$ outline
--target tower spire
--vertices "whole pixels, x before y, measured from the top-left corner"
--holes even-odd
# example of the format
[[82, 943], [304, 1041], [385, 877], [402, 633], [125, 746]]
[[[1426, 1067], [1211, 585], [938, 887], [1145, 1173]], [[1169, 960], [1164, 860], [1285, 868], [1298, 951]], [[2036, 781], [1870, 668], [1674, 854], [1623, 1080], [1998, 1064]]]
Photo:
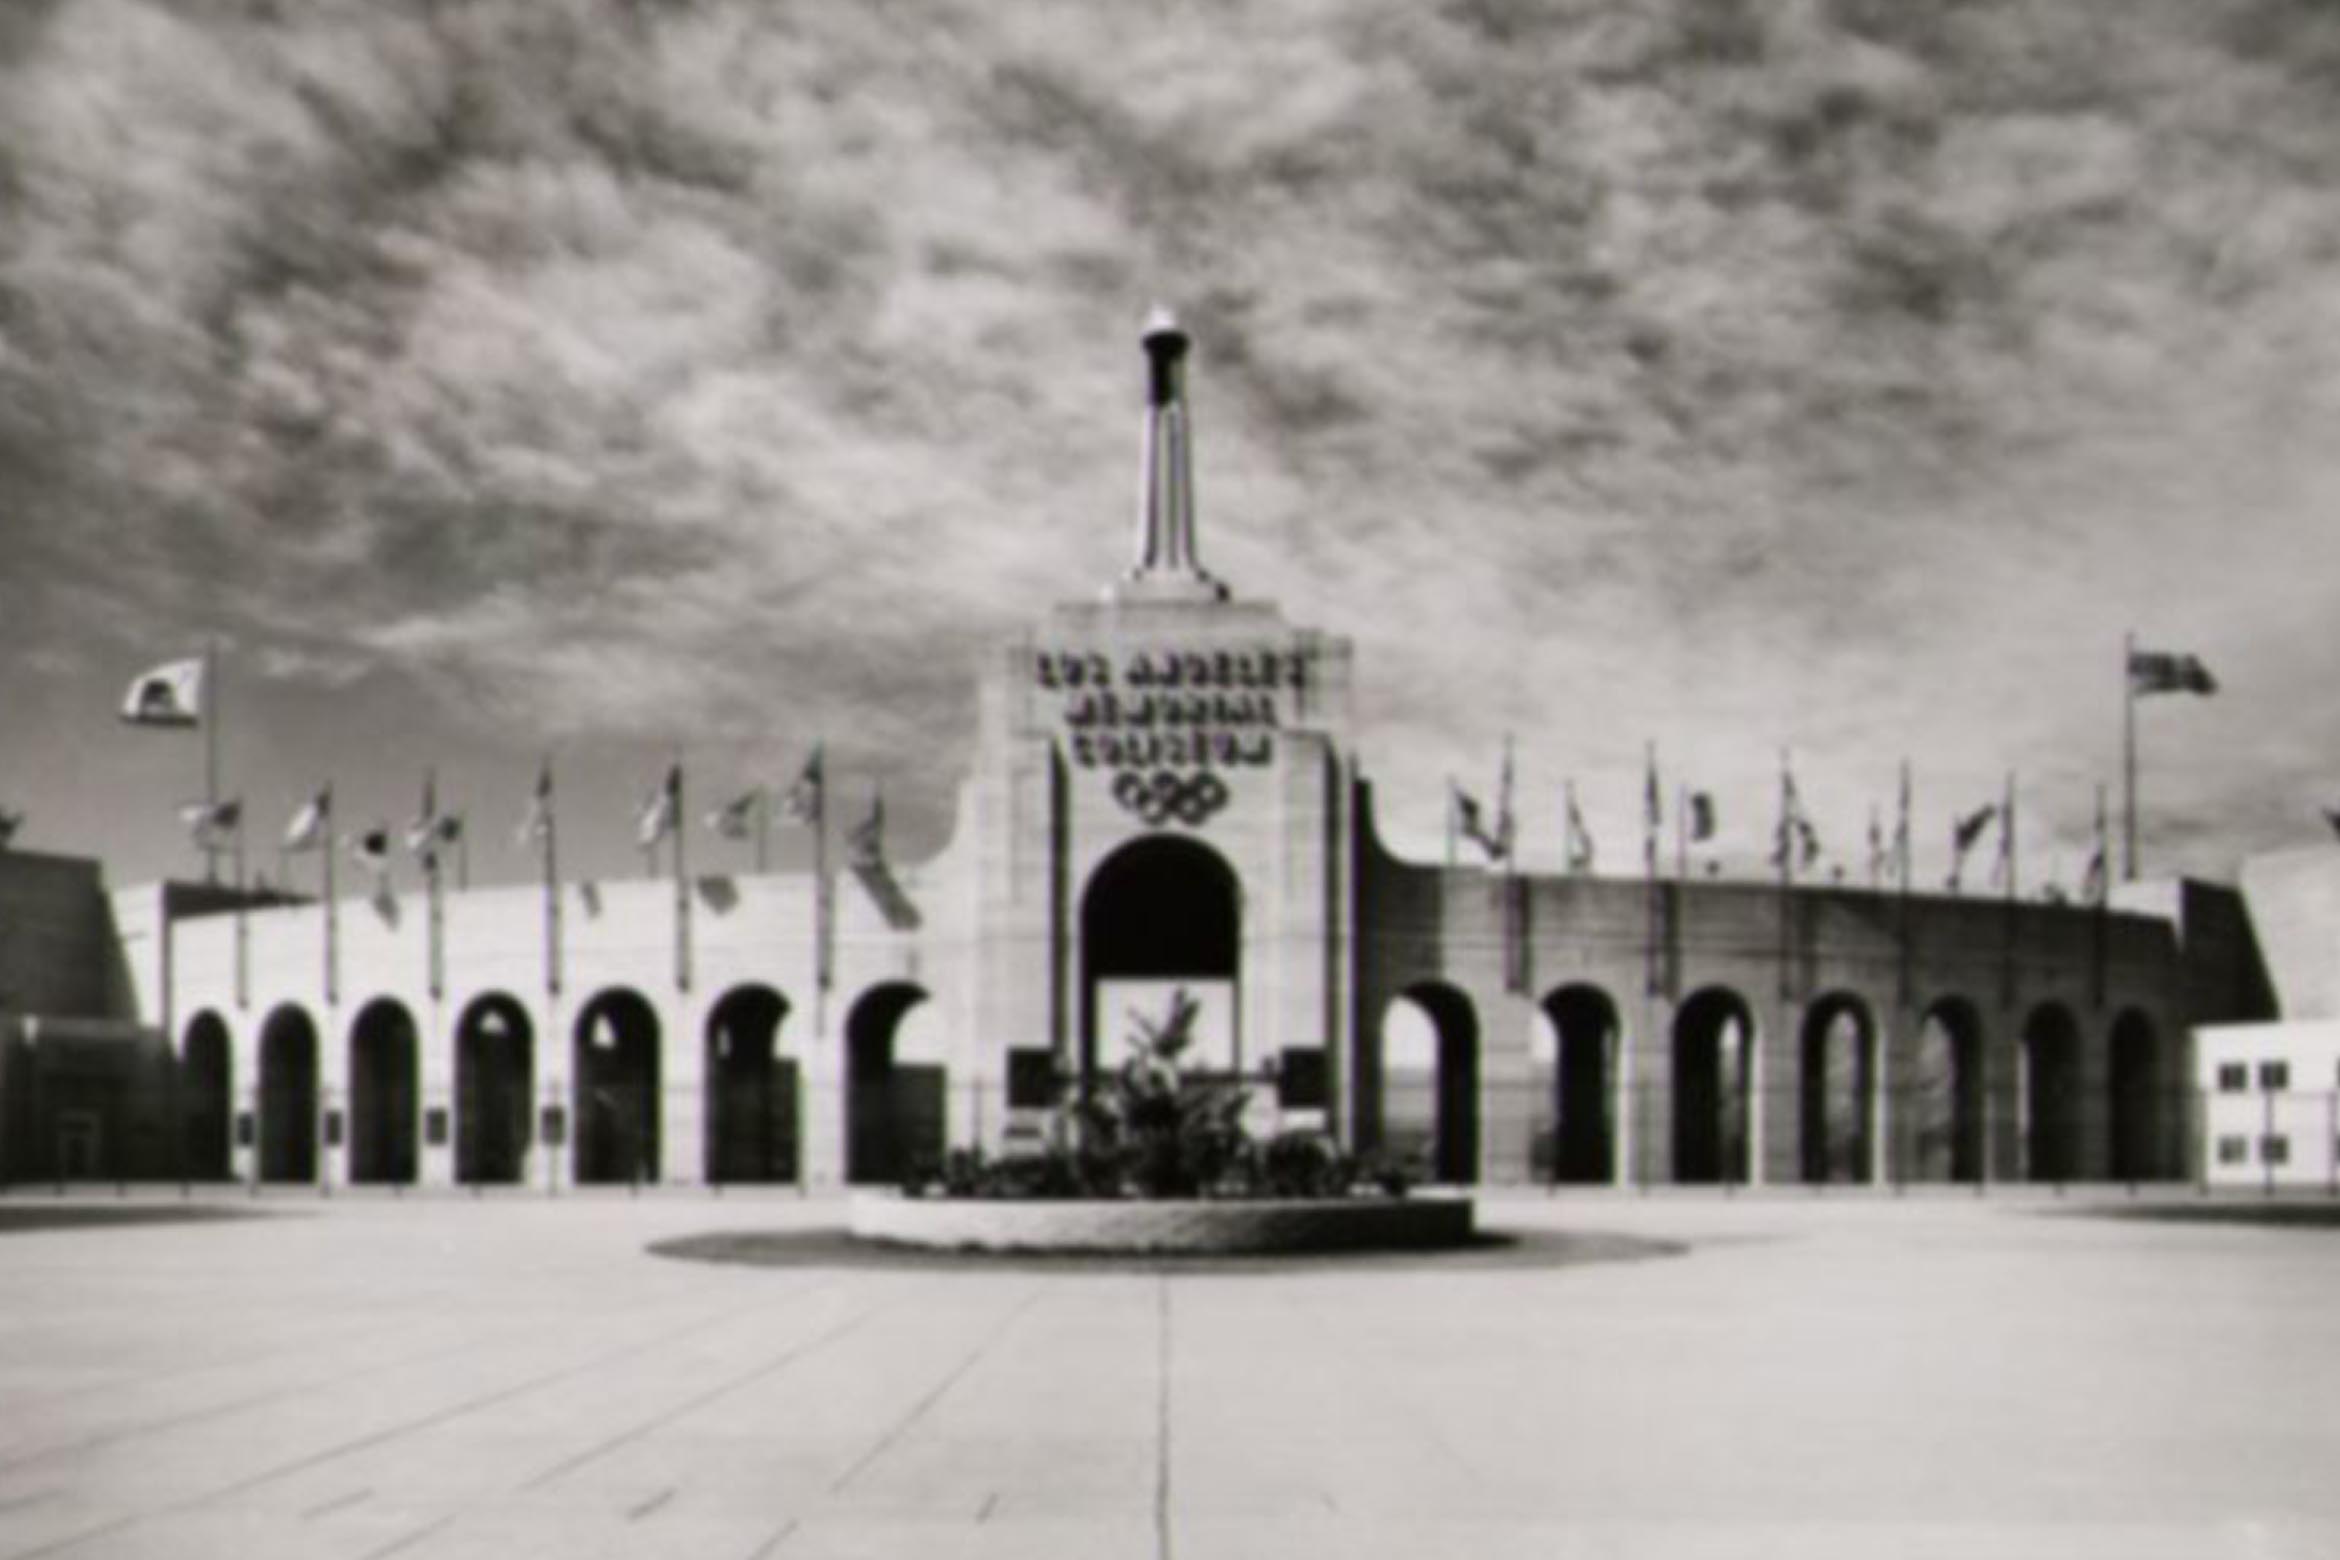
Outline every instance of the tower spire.
[[1141, 337], [1148, 361], [1148, 385], [1135, 564], [1109, 594], [1115, 599], [1226, 600], [1227, 588], [1202, 570], [1197, 556], [1190, 423], [1185, 390], [1185, 362], [1190, 340], [1167, 309], [1155, 307]]

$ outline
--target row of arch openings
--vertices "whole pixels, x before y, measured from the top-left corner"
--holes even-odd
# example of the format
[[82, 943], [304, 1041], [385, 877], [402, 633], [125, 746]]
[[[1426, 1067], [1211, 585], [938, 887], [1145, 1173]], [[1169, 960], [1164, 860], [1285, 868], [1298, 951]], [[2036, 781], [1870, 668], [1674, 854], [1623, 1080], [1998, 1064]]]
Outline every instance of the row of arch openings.
[[[1979, 1182], [1985, 1175], [1988, 1122], [1983, 1023], [1973, 1003], [1946, 997], [1923, 1013], [1904, 1076], [1892, 1081], [1900, 1164], [1890, 1171], [1879, 1162], [1880, 1035], [1867, 1003], [1840, 991], [1805, 1004], [1801, 1020], [1793, 1117], [1800, 1178], [1812, 1184], [1870, 1182], [1882, 1173], [1922, 1182]], [[1478, 1179], [1481, 1142], [1478, 1021], [1469, 997], [1451, 984], [1429, 980], [1403, 989], [1385, 1011], [1367, 1076], [1381, 1080], [1376, 1140], [1383, 1150], [1413, 1160], [1434, 1180], [1459, 1183]], [[1535, 1176], [1561, 1183], [1602, 1184], [1617, 1179], [1620, 1025], [1616, 1003], [1597, 987], [1574, 983], [1549, 992], [1539, 1005], [1539, 1098], [1529, 1124], [1529, 1161]], [[1756, 1024], [1749, 1003], [1727, 987], [1698, 990], [1678, 1008], [1669, 1034], [1670, 1086], [1664, 1164], [1670, 1180], [1684, 1185], [1748, 1180]], [[2078, 1178], [2083, 1172], [2079, 1024], [2067, 1008], [2051, 1002], [2028, 1015], [2017, 1054], [2025, 1174], [2044, 1183]], [[2108, 1042], [2106, 1173], [2115, 1180], [2169, 1174], [2165, 1100], [2154, 1027], [2133, 1008], [2116, 1017]]]
[[[572, 1027], [570, 1085], [566, 1100], [538, 1099], [537, 1027], [526, 1006], [506, 993], [483, 994], [461, 1011], [452, 1034], [454, 1179], [465, 1185], [518, 1184], [532, 1147], [567, 1151], [579, 1185], [658, 1182], [666, 1168], [662, 1129], [662, 1038], [656, 1009], [640, 994], [620, 987], [599, 993], [580, 1009]], [[324, 1109], [320, 1036], [307, 1010], [286, 1004], [266, 1016], [258, 1039], [256, 1107], [249, 1123], [257, 1178], [266, 1184], [316, 1182], [328, 1136], [347, 1129], [348, 1177], [355, 1184], [410, 1184], [418, 1178], [424, 1132], [419, 1029], [404, 1004], [381, 998], [360, 1008], [350, 1024], [347, 1114]], [[802, 1177], [799, 1066], [781, 1043], [791, 1004], [770, 986], [735, 987], [711, 1008], [704, 1027], [703, 1178], [710, 1184], [789, 1183]], [[864, 992], [846, 1018], [847, 1084], [842, 1102], [849, 1181], [894, 1181], [917, 1160], [940, 1157], [944, 1133], [944, 1069], [903, 1062], [896, 1053], [903, 1023], [927, 996], [916, 984], [891, 981]], [[231, 1173], [235, 1129], [233, 1047], [225, 1021], [206, 1010], [185, 1030], [179, 1076], [183, 1164], [193, 1180], [227, 1179]]]

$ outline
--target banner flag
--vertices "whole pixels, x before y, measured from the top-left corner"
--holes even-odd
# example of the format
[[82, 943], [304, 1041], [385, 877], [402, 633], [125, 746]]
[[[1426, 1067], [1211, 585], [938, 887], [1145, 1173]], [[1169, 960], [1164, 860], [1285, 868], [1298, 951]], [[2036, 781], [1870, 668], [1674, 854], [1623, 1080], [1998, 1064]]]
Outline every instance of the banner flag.
[[816, 825], [822, 817], [825, 784], [823, 746], [816, 744], [799, 775], [782, 798], [782, 811], [791, 822]]
[[231, 799], [214, 803], [198, 802], [183, 804], [179, 810], [180, 817], [189, 828], [194, 842], [204, 849], [225, 849], [241, 829], [241, 799]]
[[25, 812], [0, 807], [0, 851], [8, 848], [25, 821]]
[[378, 875], [386, 874], [390, 866], [391, 852], [391, 832], [387, 824], [379, 823], [360, 834], [348, 837], [345, 843], [353, 858]]
[[195, 727], [201, 722], [206, 664], [201, 657], [168, 662], [142, 673], [130, 683], [121, 708], [121, 718], [130, 724], [165, 727]]
[[703, 815], [706, 828], [726, 839], [744, 841], [753, 837], [755, 821], [765, 805], [767, 794], [762, 787], [756, 787]]
[[331, 786], [327, 785], [316, 793], [292, 819], [283, 838], [282, 848], [288, 852], [299, 853], [320, 849], [329, 839], [332, 807]]
[[1573, 873], [1589, 872], [1595, 863], [1596, 845], [1581, 814], [1572, 780], [1565, 789], [1566, 823], [1566, 857], [1568, 870]]
[[678, 819], [681, 782], [680, 764], [671, 765], [663, 782], [645, 801], [638, 817], [637, 838], [639, 846], [649, 850], [665, 839], [675, 828]]
[[1947, 879], [1947, 887], [1954, 892], [1960, 887], [1965, 859], [1984, 831], [1998, 815], [1997, 804], [1986, 804], [1971, 814], [1953, 821], [1952, 864]]
[[2128, 659], [2128, 673], [2132, 691], [2140, 696], [2170, 693], [2188, 693], [2207, 696], [2218, 692], [2218, 684], [2199, 657], [2192, 654], [2131, 650]]
[[1712, 840], [1716, 834], [1717, 818], [1714, 800], [1710, 792], [1692, 792], [1689, 798], [1689, 837], [1692, 842], [1704, 842]]
[[553, 826], [552, 810], [554, 791], [552, 770], [548, 759], [542, 766], [527, 809], [515, 833], [515, 844], [521, 847], [540, 844], [549, 837]]

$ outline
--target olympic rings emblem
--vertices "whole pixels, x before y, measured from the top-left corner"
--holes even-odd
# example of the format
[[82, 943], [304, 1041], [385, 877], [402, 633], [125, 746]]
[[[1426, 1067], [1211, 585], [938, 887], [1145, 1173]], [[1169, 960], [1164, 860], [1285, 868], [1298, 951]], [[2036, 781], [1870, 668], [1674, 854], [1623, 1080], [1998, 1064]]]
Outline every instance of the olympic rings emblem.
[[1157, 769], [1148, 776], [1125, 770], [1115, 781], [1112, 793], [1117, 802], [1151, 826], [1173, 819], [1190, 826], [1199, 826], [1230, 800], [1226, 784], [1214, 772], [1204, 771], [1187, 778], [1167, 769]]

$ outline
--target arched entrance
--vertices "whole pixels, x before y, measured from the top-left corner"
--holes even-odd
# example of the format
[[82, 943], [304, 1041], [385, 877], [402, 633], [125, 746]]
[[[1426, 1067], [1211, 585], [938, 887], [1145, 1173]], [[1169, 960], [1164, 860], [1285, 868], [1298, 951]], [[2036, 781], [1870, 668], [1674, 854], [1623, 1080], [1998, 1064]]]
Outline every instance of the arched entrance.
[[1963, 998], [1949, 997], [1935, 1003], [1922, 1018], [1909, 1074], [1899, 1091], [1903, 1102], [1910, 1179], [1923, 1182], [1975, 1183], [1982, 1179], [1984, 1160], [1983, 1028], [1977, 1009]]
[[533, 1027], [525, 1006], [508, 994], [492, 993], [478, 997], [465, 1008], [455, 1033], [455, 1173], [459, 1185], [516, 1184], [523, 1180], [530, 1137], [533, 1077]]
[[2069, 1009], [2051, 1002], [2034, 1009], [2023, 1030], [2024, 1082], [2028, 1113], [2026, 1144], [2030, 1180], [2037, 1182], [2064, 1182], [2079, 1176], [2079, 1029]]
[[572, 1063], [574, 1135], [574, 1179], [580, 1184], [656, 1183], [660, 1172], [660, 1025], [650, 1002], [630, 989], [618, 988], [599, 993], [580, 1012], [574, 1027]]
[[1574, 984], [1555, 989], [1540, 1004], [1554, 1035], [1554, 1140], [1549, 1167], [1554, 1181], [1575, 1184], [1604, 1184], [1612, 1179], [1614, 1166], [1613, 1078], [1620, 1028], [1616, 1007], [1606, 993], [1590, 985]]
[[[1081, 899], [1080, 1076], [1085, 1086], [1101, 1067], [1118, 1066], [1122, 1035], [1102, 1032], [1131, 1006], [1156, 1013], [1165, 1009], [1170, 988], [1183, 987], [1203, 1002], [1205, 1018], [1197, 1062], [1207, 1065], [1223, 1051], [1228, 1061], [1240, 1059], [1238, 984], [1241, 938], [1241, 894], [1236, 873], [1215, 850], [1189, 837], [1157, 834], [1134, 839], [1112, 852], [1092, 873]], [[1225, 1033], [1212, 1033], [1214, 1013]]]
[[1875, 1040], [1868, 1008], [1857, 997], [1839, 992], [1820, 997], [1807, 1007], [1802, 1029], [1800, 1109], [1800, 1158], [1803, 1180], [1812, 1184], [1868, 1182], [1871, 1178], [1871, 1127], [1875, 1094]]
[[1432, 1181], [1468, 1185], [1479, 1179], [1478, 1036], [1475, 1012], [1467, 996], [1449, 984], [1432, 981], [1414, 984], [1392, 1000], [1381, 1025], [1382, 1147], [1389, 1155], [1415, 1163]]
[[706, 1178], [710, 1184], [785, 1183], [799, 1179], [798, 1072], [796, 1061], [780, 1053], [779, 1036], [790, 1006], [779, 992], [765, 985], [735, 987], [716, 1003], [706, 1020]]
[[318, 1041], [315, 1027], [304, 1010], [288, 1004], [273, 1011], [262, 1026], [259, 1059], [259, 1178], [265, 1182], [303, 1184], [317, 1180], [318, 1082]]
[[1743, 1182], [1747, 1179], [1750, 1072], [1756, 1032], [1751, 1010], [1739, 994], [1724, 988], [1706, 988], [1686, 1000], [1673, 1026], [1673, 1164], [1676, 1183]]
[[224, 1021], [215, 1012], [203, 1011], [192, 1020], [184, 1034], [180, 1061], [179, 1106], [182, 1131], [181, 1174], [191, 1181], [227, 1180], [231, 1173], [231, 1132], [233, 1105], [231, 1037]]
[[906, 1017], [928, 997], [922, 988], [905, 982], [889, 982], [870, 989], [855, 1002], [846, 1022], [847, 1077], [846, 1106], [847, 1179], [851, 1184], [895, 1182], [915, 1168], [939, 1167], [944, 1143], [943, 1071], [938, 1065], [907, 1063], [898, 1053], [898, 1040]]
[[350, 1037], [349, 1178], [353, 1184], [411, 1184], [416, 1178], [419, 1160], [419, 1063], [416, 1027], [405, 1006], [385, 997], [365, 1005], [353, 1024]]
[[2109, 1050], [2110, 1173], [2115, 1180], [2140, 1181], [2167, 1175], [2163, 1159], [2163, 1095], [2158, 1079], [2158, 1039], [2151, 1021], [2139, 1010], [2128, 1009], [2120, 1013], [2111, 1028]]

